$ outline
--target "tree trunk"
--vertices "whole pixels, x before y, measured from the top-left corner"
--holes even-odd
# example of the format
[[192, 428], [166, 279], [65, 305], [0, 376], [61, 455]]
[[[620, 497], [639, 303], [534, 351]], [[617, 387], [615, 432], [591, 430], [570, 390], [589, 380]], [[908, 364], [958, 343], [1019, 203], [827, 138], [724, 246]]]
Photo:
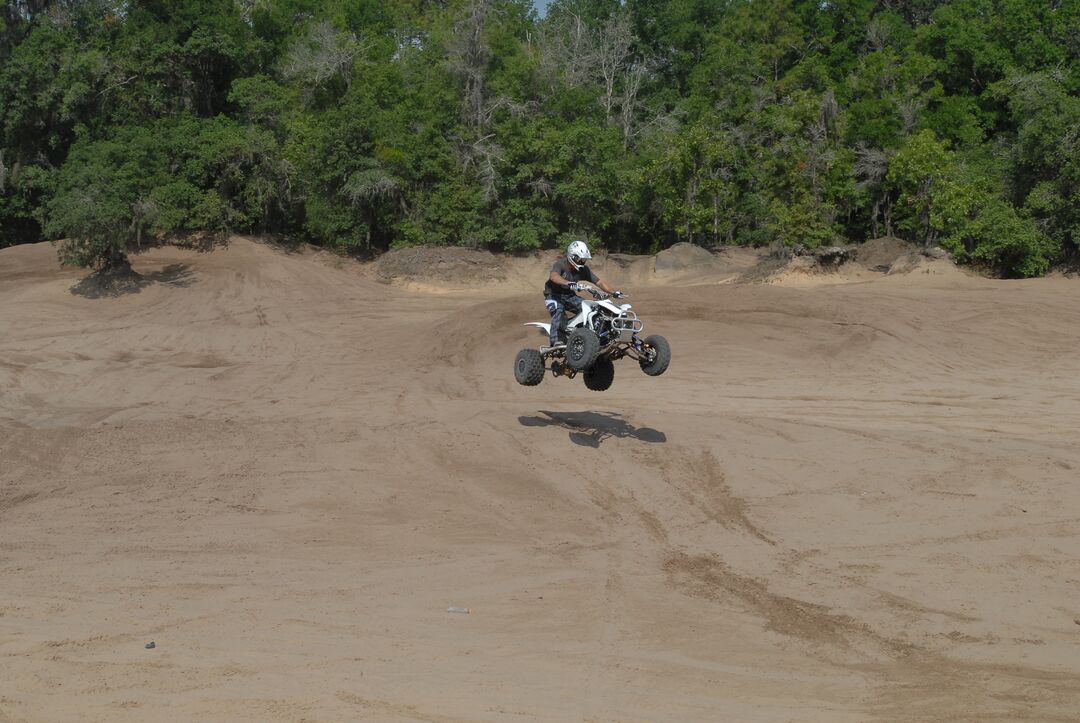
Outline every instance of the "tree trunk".
[[117, 273], [131, 273], [132, 271], [130, 263], [126, 253], [121, 249], [114, 246], [109, 251], [102, 268], [105, 272], [110, 274]]
[[713, 218], [713, 241], [714, 245], [720, 243], [719, 224], [719, 205], [717, 196], [714, 193], [713, 200], [714, 211]]

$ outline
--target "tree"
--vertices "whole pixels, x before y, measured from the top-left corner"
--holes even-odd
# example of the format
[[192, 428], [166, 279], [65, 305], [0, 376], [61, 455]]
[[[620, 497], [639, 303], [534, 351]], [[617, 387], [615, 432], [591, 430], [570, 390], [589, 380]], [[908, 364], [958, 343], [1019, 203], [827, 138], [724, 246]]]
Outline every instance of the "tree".
[[911, 136], [890, 160], [887, 178], [897, 192], [897, 223], [899, 227], [910, 232], [925, 245], [933, 245], [940, 235], [952, 233], [964, 222], [975, 203], [978, 192], [964, 177], [955, 156], [944, 142], [937, 139], [932, 131], [925, 130]]
[[1066, 81], [1061, 72], [1045, 72], [1016, 74], [993, 86], [992, 91], [1007, 102], [1011, 124], [1015, 127], [1015, 140], [1010, 146], [1014, 195], [1038, 223], [1043, 232], [1074, 248], [1080, 247], [1080, 95], [1067, 90]]
[[735, 181], [738, 170], [737, 152], [726, 133], [713, 131], [702, 125], [696, 125], [679, 134], [667, 150], [652, 164], [644, 169], [642, 183], [651, 186], [655, 200], [663, 218], [675, 228], [677, 238], [692, 243], [717, 245], [734, 241], [736, 228], [735, 203], [738, 192]]
[[330, 83], [339, 81], [347, 92], [352, 86], [354, 61], [365, 49], [365, 43], [354, 34], [338, 31], [329, 20], [324, 19], [312, 23], [305, 34], [291, 45], [285, 58], [282, 73], [285, 78], [300, 82], [305, 98], [311, 102], [318, 92], [327, 88]]
[[127, 266], [127, 255], [141, 230], [141, 225], [133, 222], [139, 213], [135, 208], [153, 187], [158, 170], [163, 167], [164, 154], [158, 137], [144, 129], [122, 129], [112, 140], [76, 144], [58, 177], [57, 191], [49, 203], [46, 230], [53, 238], [63, 238], [58, 247], [60, 261], [65, 264], [116, 270]]
[[378, 223], [380, 214], [389, 205], [398, 205], [404, 212], [403, 191], [401, 180], [387, 172], [373, 158], [364, 162], [364, 167], [351, 175], [343, 187], [343, 192], [350, 203], [366, 216], [365, 247], [370, 252], [372, 241], [372, 231]]
[[1039, 231], [1032, 219], [1022, 217], [1013, 206], [999, 199], [986, 199], [983, 206], [971, 220], [961, 225], [949, 236], [943, 239], [943, 245], [963, 260], [968, 259], [983, 262], [1006, 276], [1032, 277], [1045, 274], [1059, 250], [1059, 245]]
[[883, 234], [889, 236], [893, 236], [893, 222], [892, 215], [894, 199], [892, 191], [886, 183], [889, 167], [889, 155], [885, 150], [870, 147], [860, 142], [854, 150], [853, 174], [856, 182], [855, 186], [856, 194], [853, 202], [861, 206], [870, 205], [870, 229], [873, 237], [878, 237]]
[[285, 232], [322, 245], [380, 250], [403, 244], [444, 243], [521, 251], [551, 246], [573, 232], [620, 251], [656, 250], [671, 242], [817, 245], [893, 232], [953, 249], [959, 258], [1010, 274], [1035, 273], [1062, 252], [1080, 252], [1080, 56], [1077, 0], [725, 0], [555, 0], [542, 20], [527, 0], [156, 0], [7, 0], [0, 13], [0, 245], [66, 234], [67, 259], [107, 265], [152, 236], [183, 228]]

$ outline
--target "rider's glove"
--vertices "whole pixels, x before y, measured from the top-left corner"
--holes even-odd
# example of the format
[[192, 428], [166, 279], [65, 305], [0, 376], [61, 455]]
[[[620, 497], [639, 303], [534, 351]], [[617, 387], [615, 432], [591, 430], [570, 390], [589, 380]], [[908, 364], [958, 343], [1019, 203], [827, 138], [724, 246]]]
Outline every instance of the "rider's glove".
[[613, 298], [620, 299], [622, 298], [626, 295], [622, 292], [617, 290], [612, 293]]
[[573, 282], [568, 285], [568, 287], [571, 291], [576, 292], [582, 290], [582, 286], [577, 282]]

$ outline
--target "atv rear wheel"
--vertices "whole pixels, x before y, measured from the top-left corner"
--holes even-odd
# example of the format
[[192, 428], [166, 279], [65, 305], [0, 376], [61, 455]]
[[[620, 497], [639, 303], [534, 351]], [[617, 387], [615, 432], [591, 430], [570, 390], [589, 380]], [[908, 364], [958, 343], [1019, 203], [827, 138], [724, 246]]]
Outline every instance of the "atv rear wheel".
[[596, 361], [591, 367], [585, 370], [583, 374], [586, 387], [590, 390], [595, 391], [605, 391], [610, 387], [613, 381], [614, 373], [614, 363], [610, 357], [604, 356]]
[[651, 359], [647, 359], [643, 356], [639, 361], [642, 371], [649, 376], [658, 376], [664, 373], [669, 366], [671, 355], [670, 347], [666, 339], [658, 334], [644, 338], [644, 343], [651, 355]]
[[573, 330], [569, 336], [565, 351], [565, 356], [568, 366], [577, 371], [583, 371], [592, 366], [599, 351], [600, 344], [599, 339], [594, 331], [585, 327], [578, 327]]
[[536, 349], [527, 348], [521, 350], [516, 357], [514, 369], [516, 381], [521, 385], [530, 386], [538, 385], [542, 381], [545, 370], [542, 354]]

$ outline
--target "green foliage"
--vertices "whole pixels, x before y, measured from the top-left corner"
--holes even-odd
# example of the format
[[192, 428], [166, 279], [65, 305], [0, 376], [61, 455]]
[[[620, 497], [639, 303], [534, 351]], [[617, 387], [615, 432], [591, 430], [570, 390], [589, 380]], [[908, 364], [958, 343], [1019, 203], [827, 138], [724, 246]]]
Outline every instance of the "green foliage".
[[225, 118], [201, 119], [189, 116], [150, 127], [120, 127], [111, 138], [96, 141], [84, 140], [75, 144], [58, 175], [56, 189], [45, 210], [47, 234], [66, 238], [59, 248], [62, 262], [84, 266], [99, 266], [117, 262], [147, 233], [162, 233], [186, 229], [230, 230], [258, 228], [288, 201], [288, 166], [279, 157], [276, 143], [270, 131], [240, 125]]
[[0, 218], [3, 230], [0, 234], [0, 248], [26, 241], [38, 240], [40, 233], [40, 211], [42, 200], [49, 193], [54, 173], [39, 165], [9, 167], [5, 165], [3, 155], [0, 153]]
[[165, 155], [159, 139], [146, 128], [124, 128], [111, 140], [77, 143], [72, 149], [67, 162], [59, 174], [56, 192], [48, 203], [46, 233], [65, 239], [58, 245], [61, 263], [83, 266], [114, 266], [121, 262], [136, 238], [138, 229], [132, 226], [135, 204], [153, 189], [155, 178], [164, 166]]
[[1080, 248], [1080, 63], [1076, 41], [1080, 3], [1021, 0], [732, 0], [556, 0], [542, 21], [527, 0], [325, 0], [160, 0], [138, 3], [90, 0], [19, 4], [0, 15], [0, 245], [63, 236], [67, 262], [97, 264], [113, 262], [148, 235], [189, 228], [290, 232], [315, 243], [374, 252], [405, 244], [455, 244], [521, 252], [561, 245], [571, 233], [618, 251], [658, 250], [672, 243], [821, 245], [888, 232], [949, 246], [960, 258], [1018, 276], [1040, 273], [1062, 253]]
[[[1051, 237], [1074, 248], [1080, 246], [1080, 96], [1067, 90], [1065, 78], [1056, 71], [1014, 75], [991, 88], [996, 96], [1004, 99], [1008, 106], [1010, 121], [1016, 130], [1006, 136], [1011, 154], [1015, 196]], [[1080, 7], [1076, 14], [1080, 20]]]
[[676, 137], [673, 144], [643, 170], [640, 180], [641, 185], [650, 189], [654, 206], [665, 223], [674, 228], [678, 240], [714, 245], [732, 241], [735, 235], [736, 204], [738, 193], [735, 177], [740, 162], [735, 148], [728, 134], [714, 132], [702, 125], [696, 125]]
[[983, 262], [1007, 276], [1029, 277], [1042, 275], [1047, 271], [1054, 257], [1060, 250], [1059, 245], [1039, 231], [1031, 219], [1021, 217], [1014, 207], [999, 199], [990, 199], [974, 218], [963, 224], [952, 234], [943, 240], [943, 245], [959, 257]]
[[1008, 276], [1035, 276], [1045, 273], [1059, 248], [1059, 244], [1041, 232], [1030, 218], [1022, 217], [1012, 205], [995, 194], [981, 176], [973, 177], [944, 142], [936, 139], [931, 131], [927, 130], [914, 135], [891, 160], [887, 179], [899, 190], [898, 213], [900, 226], [909, 230], [927, 243], [939, 242], [959, 259], [981, 262]]
[[975, 99], [968, 96], [947, 96], [930, 105], [923, 123], [939, 137], [949, 141], [957, 148], [975, 147], [982, 142], [986, 131], [982, 114]]
[[887, 179], [898, 192], [898, 226], [926, 244], [932, 244], [940, 234], [953, 232], [957, 225], [963, 223], [974, 201], [974, 189], [966, 184], [956, 159], [946, 143], [937, 139], [932, 131], [924, 130], [909, 138], [890, 160]]

